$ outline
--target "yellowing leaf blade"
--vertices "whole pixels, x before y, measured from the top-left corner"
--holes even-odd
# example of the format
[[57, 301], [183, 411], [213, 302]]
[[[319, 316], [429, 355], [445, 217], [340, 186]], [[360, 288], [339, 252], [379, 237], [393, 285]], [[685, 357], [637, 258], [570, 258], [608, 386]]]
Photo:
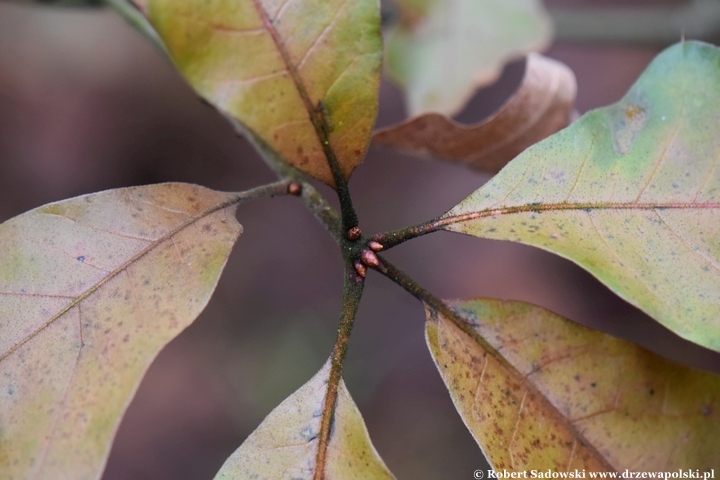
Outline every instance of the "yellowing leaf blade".
[[192, 0], [150, 0], [143, 7], [181, 73], [201, 95], [239, 121], [254, 135], [292, 166], [333, 186], [335, 181], [328, 161], [336, 161], [346, 179], [362, 160], [367, 149], [377, 110], [382, 47], [381, 43], [379, 7], [377, 0], [333, 1], [306, 0], [281, 2], [269, 0], [214, 1], [204, 2]]
[[537, 0], [432, 0], [420, 2], [413, 0], [403, 0], [398, 2], [403, 20], [388, 34], [387, 49], [387, 66], [389, 75], [406, 89], [407, 106], [411, 116], [434, 112], [450, 116], [458, 113], [477, 88], [491, 83], [498, 77], [505, 61], [548, 46], [552, 33], [551, 21]]
[[539, 469], [560, 472], [583, 471], [650, 472], [689, 469], [704, 471], [720, 467], [720, 417], [717, 411], [720, 399], [720, 377], [673, 363], [630, 343], [578, 325], [541, 308], [520, 302], [479, 299], [452, 303], [451, 307], [459, 316], [460, 328], [446, 316], [429, 309], [426, 336], [430, 350], [460, 414], [495, 470], [517, 471]]
[[493, 179], [446, 214], [440, 222], [446, 229], [483, 237], [519, 241], [555, 252], [578, 263], [629, 301], [684, 338], [720, 351], [720, 138], [720, 49], [707, 44], [686, 41], [663, 52], [650, 66], [620, 103], [588, 113], [574, 124], [521, 154]]
[[315, 469], [321, 420], [330, 371], [330, 360], [314, 377], [272, 411], [262, 423], [226, 462], [215, 479], [277, 479], [281, 478], [306, 479], [320, 478], [333, 479], [390, 479], [394, 478], [378, 455], [370, 441], [366, 427], [358, 410], [342, 380], [339, 385], [333, 424], [328, 445], [323, 476], [319, 478]]
[[46, 205], [0, 224], [0, 470], [11, 478], [91, 479], [100, 477], [117, 426], [146, 369], [159, 350], [197, 317], [209, 300], [232, 247], [242, 229], [233, 215], [237, 196], [186, 184], [164, 184], [107, 191]]
[[574, 75], [570, 69], [561, 63], [531, 52], [527, 58], [525, 74], [517, 91], [493, 116], [482, 122], [472, 125], [463, 125], [446, 116], [435, 113], [423, 114], [396, 125], [375, 132], [373, 139], [374, 143], [386, 145], [417, 153], [468, 165], [472, 168], [495, 174], [510, 161], [527, 148], [568, 125], [573, 111], [576, 91], [576, 83]]

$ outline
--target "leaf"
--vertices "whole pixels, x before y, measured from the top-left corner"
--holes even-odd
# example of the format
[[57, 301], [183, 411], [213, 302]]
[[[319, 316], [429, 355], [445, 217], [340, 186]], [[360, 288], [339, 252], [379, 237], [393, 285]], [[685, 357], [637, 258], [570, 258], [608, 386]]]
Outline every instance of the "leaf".
[[551, 21], [539, 0], [396, 0], [401, 12], [401, 22], [387, 35], [387, 69], [390, 76], [406, 89], [407, 106], [411, 117], [432, 111], [451, 116], [459, 112], [477, 87], [489, 84], [498, 78], [504, 63], [510, 59], [544, 48], [550, 43], [552, 32]]
[[332, 186], [334, 182], [329, 162], [335, 157], [346, 179], [362, 160], [368, 146], [377, 111], [382, 49], [378, 0], [146, 0], [138, 3], [163, 40], [171, 57], [186, 80], [206, 99], [239, 121], [254, 135], [292, 166]]
[[429, 309], [425, 333], [428, 345], [456, 407], [494, 469], [516, 471], [548, 468], [555, 472], [582, 471], [672, 471], [682, 468], [706, 470], [720, 466], [720, 376], [677, 365], [633, 344], [581, 326], [539, 307], [520, 302], [478, 299], [450, 303], [465, 328], [459, 328], [446, 317]]
[[517, 241], [552, 251], [581, 265], [621, 296], [684, 338], [715, 350], [720, 350], [720, 136], [720, 49], [700, 42], [686, 42], [667, 49], [656, 58], [620, 103], [588, 113], [574, 124], [521, 154], [493, 179], [447, 213], [437, 223], [447, 229], [481, 237]]
[[400, 124], [377, 131], [373, 136], [374, 142], [404, 149], [422, 155], [428, 155], [464, 164], [476, 169], [492, 173], [496, 173], [517, 155], [527, 148], [568, 125], [573, 111], [576, 91], [576, 83], [574, 75], [570, 69], [561, 63], [531, 52], [527, 58], [524, 77], [517, 91], [493, 116], [480, 123], [468, 126], [459, 123], [446, 116], [435, 113], [424, 114], [410, 119]]
[[99, 479], [121, 418], [145, 371], [158, 352], [197, 317], [209, 300], [232, 247], [242, 228], [233, 216], [238, 195], [216, 192], [194, 185], [173, 183], [111, 190], [46, 205], [0, 224], [0, 470], [5, 478]]
[[394, 478], [378, 455], [371, 443], [360, 413], [341, 379], [338, 390], [338, 396], [323, 475], [319, 476], [315, 473], [318, 438], [330, 369], [330, 359], [321, 370], [307, 383], [276, 407], [243, 444], [225, 463], [215, 479], [301, 479], [324, 478], [328, 480], [341, 479], [390, 479]]

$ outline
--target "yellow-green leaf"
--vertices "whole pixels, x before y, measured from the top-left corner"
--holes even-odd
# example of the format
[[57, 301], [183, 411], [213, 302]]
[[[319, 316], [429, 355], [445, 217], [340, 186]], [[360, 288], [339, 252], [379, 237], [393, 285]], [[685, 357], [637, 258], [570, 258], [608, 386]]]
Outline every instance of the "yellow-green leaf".
[[348, 177], [364, 157], [376, 117], [382, 50], [378, 0], [208, 0], [146, 0], [139, 3], [160, 36], [177, 67], [190, 84], [204, 97], [239, 121], [255, 136], [291, 165], [330, 185], [335, 185], [327, 156], [335, 156], [343, 174]]
[[0, 470], [2, 478], [22, 478], [82, 480], [100, 478], [117, 426], [146, 369], [160, 350], [199, 315], [209, 300], [232, 247], [242, 229], [234, 214], [237, 195], [212, 191], [198, 186], [176, 183], [111, 190], [46, 205], [0, 224]]
[[463, 328], [429, 308], [426, 335], [428, 345], [457, 409], [493, 467], [513, 471], [550, 468], [553, 472], [591, 471], [676, 471], [681, 468], [706, 471], [720, 467], [720, 376], [675, 364], [633, 344], [581, 326], [539, 307], [520, 302], [479, 299], [450, 303]]
[[328, 480], [353, 479], [361, 480], [388, 479], [394, 478], [378, 455], [371, 443], [360, 413], [342, 381], [340, 381], [324, 471], [316, 473], [316, 460], [319, 445], [318, 438], [330, 369], [330, 359], [321, 370], [307, 383], [276, 407], [235, 453], [228, 459], [215, 478], [219, 479], [303, 479], [324, 478]]
[[538, 0], [396, 0], [401, 12], [401, 22], [388, 34], [387, 49], [387, 67], [389, 75], [406, 89], [407, 106], [411, 116], [432, 112], [453, 115], [460, 111], [478, 87], [491, 83], [498, 77], [505, 62], [514, 57], [520, 57], [529, 52], [542, 49], [549, 44], [552, 33], [551, 20]]
[[578, 263], [623, 297], [681, 336], [709, 348], [720, 351], [720, 135], [720, 49], [702, 42], [684, 42], [661, 52], [620, 103], [588, 113], [573, 125], [525, 151], [489, 182], [443, 216], [440, 224], [451, 230], [482, 237], [518, 241], [554, 252]]
[[487, 172], [496, 173], [510, 161], [527, 148], [568, 125], [573, 111], [576, 92], [576, 83], [574, 73], [564, 64], [531, 52], [527, 59], [524, 77], [516, 92], [492, 117], [473, 125], [463, 125], [444, 115], [433, 113], [424, 114], [401, 123], [375, 132], [372, 140], [377, 144], [382, 144], [467, 165], [472, 168]]

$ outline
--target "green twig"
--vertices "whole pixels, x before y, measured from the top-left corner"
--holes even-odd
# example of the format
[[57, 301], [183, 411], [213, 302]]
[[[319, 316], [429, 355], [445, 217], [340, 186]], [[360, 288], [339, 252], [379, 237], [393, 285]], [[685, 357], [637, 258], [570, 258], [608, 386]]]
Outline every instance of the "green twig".
[[426, 234], [434, 232], [440, 229], [446, 224], [441, 216], [424, 223], [374, 235], [371, 239], [380, 244], [385, 251], [406, 241]]
[[239, 136], [247, 140], [258, 153], [263, 160], [276, 174], [279, 178], [298, 182], [301, 186], [301, 192], [300, 197], [305, 205], [326, 228], [331, 234], [338, 244], [342, 246], [346, 240], [342, 230], [340, 215], [325, 198], [308, 182], [303, 174], [287, 164], [278, 156], [276, 152], [238, 121], [207, 102], [207, 105], [219, 112], [233, 125]]
[[289, 187], [292, 182], [293, 181], [284, 179], [283, 180], [268, 184], [253, 188], [249, 190], [237, 193], [230, 202], [230, 204], [240, 204], [257, 199], [285, 195], [289, 193]]
[[323, 480], [328, 447], [337, 400], [339, 384], [341, 380], [344, 361], [347, 351], [356, 313], [361, 299], [364, 285], [364, 277], [357, 274], [351, 262], [347, 260], [345, 270], [345, 276], [342, 311], [336, 339], [331, 355], [331, 362], [329, 375], [322, 414], [320, 430], [318, 434], [318, 439], [314, 480]]
[[456, 312], [444, 302], [425, 289], [416, 282], [408, 275], [393, 265], [384, 258], [378, 256], [379, 262], [374, 269], [381, 273], [421, 301], [425, 307], [431, 309], [433, 312], [438, 313], [449, 320], [476, 341], [487, 351], [494, 354], [503, 364], [507, 363], [506, 359], [497, 353], [495, 348], [475, 331], [470, 324], [466, 321]]

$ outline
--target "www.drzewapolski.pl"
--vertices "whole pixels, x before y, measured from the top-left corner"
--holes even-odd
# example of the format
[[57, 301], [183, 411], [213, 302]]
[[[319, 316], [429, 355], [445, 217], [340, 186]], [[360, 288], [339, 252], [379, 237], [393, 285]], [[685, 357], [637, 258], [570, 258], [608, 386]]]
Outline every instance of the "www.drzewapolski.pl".
[[566, 472], [558, 472], [549, 470], [533, 470], [512, 472], [505, 470], [499, 471], [487, 470], [487, 472], [480, 470], [475, 471], [474, 478], [479, 479], [530, 479], [534, 478], [541, 479], [618, 479], [660, 479], [664, 480], [675, 479], [701, 479], [705, 480], [714, 479], [714, 469], [707, 471], [702, 471], [698, 469], [679, 469], [674, 471], [656, 472], [633, 472], [626, 470], [623, 472], [587, 472], [584, 470], [577, 470]]

